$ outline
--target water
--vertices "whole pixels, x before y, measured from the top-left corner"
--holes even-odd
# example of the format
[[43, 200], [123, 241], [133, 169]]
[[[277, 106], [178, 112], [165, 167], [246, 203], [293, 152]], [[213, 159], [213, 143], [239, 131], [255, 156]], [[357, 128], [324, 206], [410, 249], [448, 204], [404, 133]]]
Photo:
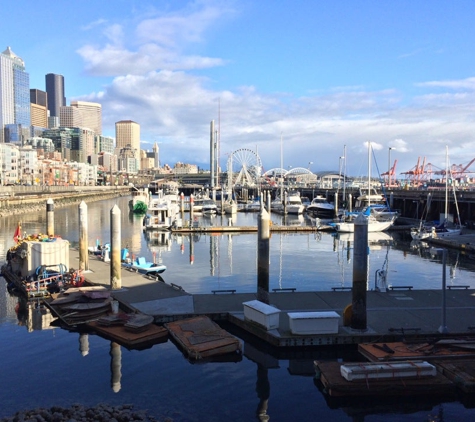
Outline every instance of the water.
[[[170, 340], [145, 350], [129, 350], [95, 335], [79, 334], [50, 326], [43, 310], [32, 303], [27, 324], [22, 326], [15, 309], [19, 299], [8, 295], [3, 281], [0, 285], [0, 358], [2, 363], [0, 381], [0, 417], [9, 416], [22, 409], [79, 403], [89, 406], [104, 402], [114, 405], [132, 403], [136, 409], [148, 409], [152, 415], [168, 415], [175, 421], [257, 421], [256, 410], [267, 407], [267, 416], [274, 421], [356, 421], [472, 421], [475, 416], [472, 397], [457, 397], [392, 400], [334, 400], [324, 395], [315, 381], [312, 363], [316, 359], [352, 359], [354, 350], [339, 348], [305, 348], [290, 353], [267, 347], [231, 327], [225, 327], [243, 340], [243, 358], [237, 362], [190, 363]], [[168, 267], [163, 276], [168, 283], [175, 283], [192, 293], [208, 293], [212, 290], [233, 288], [240, 292], [256, 292], [257, 244], [256, 234], [178, 236], [153, 232], [149, 242], [141, 227], [141, 218], [129, 215], [127, 205], [128, 197], [88, 204], [89, 240], [92, 246], [98, 238], [101, 243], [110, 241], [110, 211], [115, 203], [122, 209], [122, 240], [132, 253], [163, 261]], [[327, 233], [283, 234], [271, 233], [270, 289], [295, 287], [298, 291], [325, 290], [339, 286], [352, 286], [352, 243], [347, 239], [338, 239]], [[392, 246], [373, 244], [370, 252], [368, 289], [374, 288], [376, 271], [388, 270], [387, 283], [395, 285], [413, 285], [415, 289], [441, 288], [442, 262], [430, 249], [413, 247], [407, 235], [393, 235]], [[0, 261], [13, 243], [12, 237], [20, 217], [24, 231], [31, 234], [45, 232], [45, 214], [5, 217], [0, 222]], [[450, 250], [447, 262], [447, 283], [474, 286], [475, 260]], [[78, 240], [77, 206], [55, 210], [55, 231], [75, 245]], [[238, 214], [235, 225], [256, 225], [256, 214]], [[218, 216], [211, 218], [200, 217], [202, 224], [228, 225], [227, 217]], [[112, 378], [111, 369], [120, 366], [120, 379]], [[272, 215], [272, 219], [277, 225], [282, 217]]]

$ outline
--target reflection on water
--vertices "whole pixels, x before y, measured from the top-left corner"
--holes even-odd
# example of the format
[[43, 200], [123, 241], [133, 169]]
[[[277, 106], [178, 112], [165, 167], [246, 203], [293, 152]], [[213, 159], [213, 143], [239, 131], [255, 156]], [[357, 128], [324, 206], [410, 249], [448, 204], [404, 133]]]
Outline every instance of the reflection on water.
[[[32, 302], [8, 295], [3, 285], [0, 295], [0, 331], [2, 371], [0, 385], [6, 393], [0, 397], [0, 417], [10, 416], [20, 409], [79, 403], [94, 405], [102, 401], [113, 405], [133, 402], [135, 409], [147, 409], [155, 415], [167, 415], [178, 421], [248, 421], [252, 420], [299, 421], [329, 420], [334, 421], [363, 420], [366, 415], [376, 415], [374, 420], [383, 420], [387, 416], [394, 420], [444, 420], [444, 409], [450, 409], [451, 420], [472, 421], [474, 412], [452, 397], [414, 399], [408, 400], [341, 400], [328, 397], [314, 379], [313, 360], [357, 360], [354, 348], [306, 348], [302, 350], [281, 350], [265, 345], [235, 327], [224, 325], [227, 330], [242, 340], [244, 360], [237, 362], [211, 362], [201, 365], [191, 364], [170, 340], [145, 350], [131, 350], [89, 332], [70, 332], [55, 327], [56, 322], [38, 300]], [[163, 260], [168, 268], [162, 277], [192, 293], [208, 293], [213, 289], [235, 288], [239, 292], [255, 292], [257, 288], [256, 254], [257, 250], [256, 234], [177, 234], [166, 232], [142, 232], [142, 218], [122, 212], [122, 242], [132, 253]], [[351, 286], [353, 239], [313, 231], [303, 234], [273, 232], [270, 241], [270, 289], [295, 287], [298, 291], [313, 290], [329, 290], [335, 286]], [[376, 271], [385, 272], [387, 284], [416, 284], [414, 288], [440, 288], [442, 266], [439, 258], [424, 248], [416, 248], [400, 234], [386, 234], [371, 240], [370, 255], [369, 288], [374, 288]], [[110, 241], [110, 211], [116, 202], [122, 210], [127, 210], [127, 198], [88, 204], [90, 245]], [[78, 241], [77, 207], [55, 210], [55, 230], [75, 246]], [[450, 251], [447, 266], [452, 268], [450, 282], [472, 286], [474, 263], [470, 258]], [[11, 244], [18, 217], [8, 217], [1, 220], [0, 247], [3, 258]], [[22, 215], [22, 224], [30, 234], [44, 231], [44, 215]], [[256, 225], [257, 214], [237, 214], [233, 225]], [[228, 225], [227, 216], [216, 216], [205, 220], [203, 224]]]

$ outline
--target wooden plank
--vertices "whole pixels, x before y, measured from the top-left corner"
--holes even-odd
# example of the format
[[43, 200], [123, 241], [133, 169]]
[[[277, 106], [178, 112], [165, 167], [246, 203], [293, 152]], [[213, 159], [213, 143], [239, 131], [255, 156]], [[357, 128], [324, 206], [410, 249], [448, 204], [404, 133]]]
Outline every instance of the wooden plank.
[[165, 326], [173, 338], [180, 346], [189, 358], [194, 359], [201, 359], [217, 355], [237, 352], [241, 352], [241, 345], [239, 340], [221, 328], [206, 316], [197, 317], [168, 323]]
[[409, 396], [417, 394], [425, 395], [442, 394], [446, 394], [454, 391], [455, 385], [446, 377], [443, 374], [439, 373], [432, 377], [410, 378], [378, 379], [368, 379], [353, 381], [348, 381], [341, 375], [340, 368], [342, 363], [334, 361], [328, 362], [320, 362], [315, 362], [316, 370], [318, 370], [320, 380], [325, 388], [325, 391], [331, 396]]

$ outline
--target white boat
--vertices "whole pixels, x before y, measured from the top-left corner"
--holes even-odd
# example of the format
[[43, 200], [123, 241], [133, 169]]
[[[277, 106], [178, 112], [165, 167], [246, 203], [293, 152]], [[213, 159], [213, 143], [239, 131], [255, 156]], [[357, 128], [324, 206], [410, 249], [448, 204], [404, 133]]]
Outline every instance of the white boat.
[[147, 213], [143, 222], [143, 227], [145, 230], [156, 229], [169, 229], [179, 214], [180, 208], [180, 195], [176, 192], [164, 193], [163, 191], [159, 191], [157, 196], [152, 196], [149, 201]]
[[325, 197], [321, 195], [317, 195], [306, 208], [307, 213], [311, 214], [315, 217], [326, 218], [333, 218], [335, 211], [334, 204], [330, 203]]
[[146, 212], [149, 201], [150, 195], [148, 188], [136, 188], [134, 187], [131, 193], [132, 197], [129, 202], [129, 210], [134, 213], [143, 214]]
[[224, 201], [224, 206], [223, 206], [225, 214], [229, 214], [231, 215], [236, 213], [238, 209], [238, 207], [236, 201], [233, 199], [230, 200], [225, 202]]
[[372, 211], [371, 202], [373, 197], [371, 193], [371, 176], [371, 142], [368, 145], [368, 187], [366, 192], [368, 193], [365, 199], [368, 203], [365, 209], [357, 214], [351, 216], [349, 220], [337, 222], [334, 226], [337, 232], [350, 233], [354, 233], [355, 227], [355, 220], [362, 218], [367, 219], [368, 228], [368, 232], [377, 232], [389, 229], [394, 223], [398, 215], [392, 215], [385, 219], [378, 219]]
[[[390, 228], [394, 223], [395, 217], [387, 221], [381, 221], [377, 220], [373, 215], [369, 215], [365, 217], [368, 219], [368, 232], [378, 232], [386, 230]], [[334, 226], [337, 232], [348, 233], [354, 233], [355, 227], [355, 223], [353, 219], [352, 221], [342, 222], [338, 222], [334, 224]]]
[[218, 207], [216, 203], [216, 202], [211, 199], [204, 199], [201, 204], [201, 213], [204, 215], [216, 215], [218, 211]]
[[288, 195], [284, 195], [284, 200], [279, 196], [271, 202], [271, 211], [282, 214], [284, 213], [298, 215], [303, 214], [305, 207], [302, 201], [300, 195], [300, 191], [292, 190], [286, 194]]

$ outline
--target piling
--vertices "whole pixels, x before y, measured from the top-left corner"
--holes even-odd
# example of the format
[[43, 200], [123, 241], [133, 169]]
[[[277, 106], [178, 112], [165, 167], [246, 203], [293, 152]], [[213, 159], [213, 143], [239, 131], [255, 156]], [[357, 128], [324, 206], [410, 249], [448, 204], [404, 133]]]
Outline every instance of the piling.
[[121, 386], [121, 346], [115, 342], [111, 342], [110, 345], [111, 367], [111, 386], [114, 393], [120, 392]]
[[110, 275], [110, 282], [112, 290], [121, 289], [121, 224], [121, 212], [118, 206], [115, 204], [110, 213], [111, 219], [111, 252]]
[[368, 265], [368, 218], [361, 214], [354, 220], [354, 241], [353, 264], [352, 302], [351, 325], [351, 329], [362, 330], [367, 330], [367, 306], [366, 308], [367, 299], [366, 295], [367, 289]]
[[287, 214], [287, 208], [288, 192], [286, 191], [284, 192], [283, 205], [283, 211], [284, 215]]
[[269, 191], [267, 191], [267, 210], [270, 214], [271, 212], [271, 192]]
[[335, 193], [334, 198], [334, 217], [336, 217], [338, 216], [339, 206], [339, 200], [338, 193]]
[[264, 303], [269, 304], [269, 270], [270, 248], [270, 216], [263, 206], [262, 198], [261, 200], [261, 206], [258, 221], [258, 259], [257, 268], [258, 284], [257, 299]]
[[46, 214], [47, 230], [46, 232], [48, 236], [54, 236], [54, 203], [53, 199], [49, 198], [46, 203]]
[[78, 205], [79, 219], [79, 270], [89, 270], [88, 251], [88, 225], [87, 204], [83, 201]]
[[190, 226], [194, 225], [193, 224], [194, 212], [193, 213], [194, 199], [193, 194], [191, 194], [189, 198], [189, 204], [190, 222]]

